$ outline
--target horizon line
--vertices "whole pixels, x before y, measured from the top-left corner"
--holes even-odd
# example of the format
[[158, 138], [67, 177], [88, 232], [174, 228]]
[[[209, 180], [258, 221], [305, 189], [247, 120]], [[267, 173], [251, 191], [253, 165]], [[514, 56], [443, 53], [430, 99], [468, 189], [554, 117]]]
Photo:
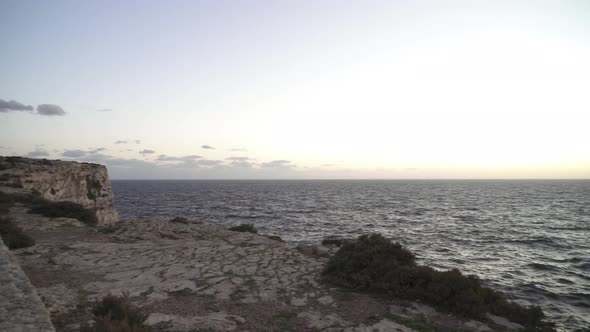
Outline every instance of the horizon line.
[[265, 181], [446, 181], [450, 180], [467, 181], [484, 181], [488, 180], [501, 181], [513, 181], [517, 180], [532, 181], [590, 181], [590, 178], [406, 178], [354, 178], [350, 179], [344, 178], [275, 178], [277, 179], [269, 178], [215, 178], [211, 179], [199, 178], [195, 179], [185, 178], [156, 178], [152, 179], [114, 178], [110, 181], [194, 181]]

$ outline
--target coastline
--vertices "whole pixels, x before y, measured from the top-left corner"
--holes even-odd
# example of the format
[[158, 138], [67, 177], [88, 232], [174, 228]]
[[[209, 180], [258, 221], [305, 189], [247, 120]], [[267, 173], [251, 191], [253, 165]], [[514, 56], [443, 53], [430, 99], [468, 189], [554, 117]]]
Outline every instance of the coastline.
[[[88, 310], [94, 302], [109, 294], [120, 295], [127, 294], [132, 303], [148, 316], [146, 323], [157, 331], [188, 331], [197, 328], [225, 331], [289, 330], [298, 331], [328, 330], [333, 331], [410, 331], [414, 330], [390, 318], [401, 315], [428, 322], [432, 325], [468, 331], [492, 331], [490, 324], [471, 320], [462, 320], [417, 303], [397, 302], [374, 295], [344, 291], [321, 283], [319, 274], [329, 255], [335, 251], [336, 247], [324, 247], [320, 250], [272, 240], [264, 236], [227, 230], [227, 226], [202, 223], [183, 224], [157, 220], [123, 221], [116, 226], [92, 228], [72, 219], [31, 216], [23, 206], [10, 209], [10, 214], [17, 224], [38, 241], [35, 246], [12, 251], [42, 298], [58, 331], [78, 331], [81, 323], [89, 323], [92, 318]], [[509, 321], [497, 321], [510, 327]]]
[[[187, 331], [202, 330], [225, 331], [418, 331], [500, 331], [515, 330], [523, 327], [500, 317], [488, 315], [484, 322], [443, 313], [421, 303], [392, 298], [383, 294], [355, 292], [336, 287], [322, 281], [321, 272], [331, 256], [339, 250], [334, 245], [287, 243], [262, 235], [231, 230], [229, 225], [211, 224], [195, 220], [191, 221], [181, 218], [169, 221], [148, 219], [144, 220], [108, 221], [82, 219], [73, 215], [64, 216], [63, 204], [47, 201], [45, 196], [53, 197], [56, 184], [66, 183], [63, 177], [81, 169], [79, 164], [58, 162], [63, 171], [54, 176], [35, 177], [34, 171], [52, 175], [55, 163], [16, 158], [17, 164], [31, 163], [28, 173], [20, 169], [0, 185], [2, 193], [2, 216], [34, 240], [34, 245], [6, 252], [5, 256], [16, 261], [41, 299], [57, 331], [76, 331], [93, 324], [92, 306], [108, 295], [124, 296], [147, 317], [145, 323], [154, 331]], [[67, 187], [73, 200], [85, 202], [90, 196], [88, 182], [77, 187], [71, 180]], [[40, 202], [50, 207], [60, 206], [57, 215], [40, 215], [30, 209]], [[82, 170], [85, 178], [94, 169], [106, 174], [103, 166], [85, 164]], [[113, 198], [110, 185], [99, 183], [94, 186], [108, 189], [104, 197]], [[48, 330], [39, 326], [26, 328], [16, 325], [15, 330]], [[15, 311], [3, 310], [2, 315], [14, 315]], [[40, 214], [57, 212], [51, 208]], [[31, 188], [23, 188], [23, 179], [27, 184]], [[100, 181], [108, 182], [106, 175]], [[94, 202], [88, 202], [91, 210]], [[35, 189], [46, 188], [44, 192]]]

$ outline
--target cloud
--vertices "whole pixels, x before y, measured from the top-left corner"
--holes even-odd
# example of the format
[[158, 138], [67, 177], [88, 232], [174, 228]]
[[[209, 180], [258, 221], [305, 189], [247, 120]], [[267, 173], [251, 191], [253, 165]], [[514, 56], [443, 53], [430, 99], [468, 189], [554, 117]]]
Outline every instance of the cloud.
[[206, 160], [202, 159], [204, 160], [199, 160], [196, 162], [200, 165], [207, 166], [216, 166], [224, 163], [223, 162], [222, 160]]
[[229, 163], [229, 167], [231, 168], [238, 169], [249, 169], [258, 166], [258, 164], [253, 162], [248, 161], [244, 161], [234, 160]]
[[34, 110], [33, 106], [29, 105], [25, 105], [19, 102], [13, 100], [7, 101], [0, 99], [0, 112], [4, 113], [12, 111], [25, 111], [40, 115], [49, 116], [63, 116], [67, 113], [60, 106], [52, 104], [41, 104], [37, 106], [36, 112], [33, 112]]
[[95, 154], [102, 151], [106, 150], [106, 148], [95, 148], [97, 149], [88, 150], [88, 153], [91, 154]]
[[37, 106], [37, 114], [48, 116], [64, 116], [66, 113], [60, 106], [52, 104], [41, 104]]
[[97, 112], [110, 112], [114, 110], [107, 108], [103, 109], [99, 109], [95, 111]]
[[64, 156], [62, 157], [73, 158], [77, 158], [85, 156], [88, 154], [88, 151], [80, 150], [66, 150], [62, 155]]
[[229, 157], [227, 158], [226, 159], [226, 160], [237, 161], [243, 161], [254, 160], [248, 157]]
[[137, 139], [135, 140], [118, 140], [113, 143], [116, 144], [127, 144], [132, 142], [136, 144], [140, 144], [141, 142], [141, 140], [137, 140]]
[[245, 152], [248, 150], [244, 148], [233, 148], [231, 149], [230, 150], [230, 151], [235, 152]]
[[335, 164], [322, 164], [321, 167], [330, 167], [337, 166]]
[[188, 161], [192, 160], [201, 159], [202, 157], [198, 155], [190, 155], [179, 157], [169, 156], [165, 155], [161, 154], [163, 155], [159, 155], [157, 158], [158, 161]]
[[5, 112], [14, 111], [32, 111], [34, 110], [33, 106], [29, 105], [25, 105], [14, 100], [6, 101], [2, 99], [0, 99], [0, 112], [5, 113]]
[[148, 154], [154, 154], [156, 151], [155, 150], [145, 149], [141, 151], [138, 152], [143, 155]]
[[25, 157], [37, 158], [40, 157], [45, 157], [49, 156], [49, 154], [48, 152], [44, 150], [39, 149], [34, 151], [33, 151], [26, 154]]
[[295, 165], [293, 165], [291, 161], [287, 160], [272, 160], [274, 161], [266, 162], [261, 164], [262, 167], [271, 168], [286, 168], [295, 167]]
[[95, 148], [97, 149], [81, 150], [80, 149], [68, 150], [64, 151], [62, 155], [63, 157], [72, 158], [77, 158], [91, 155], [95, 155], [107, 149], [103, 148]]
[[201, 148], [206, 149], [215, 149], [215, 147], [208, 145], [202, 145]]
[[230, 161], [229, 166], [236, 168], [251, 168], [257, 165], [258, 164], [251, 162], [256, 159], [254, 159], [247, 157], [244, 156], [240, 157], [230, 157], [225, 159], [229, 161]]

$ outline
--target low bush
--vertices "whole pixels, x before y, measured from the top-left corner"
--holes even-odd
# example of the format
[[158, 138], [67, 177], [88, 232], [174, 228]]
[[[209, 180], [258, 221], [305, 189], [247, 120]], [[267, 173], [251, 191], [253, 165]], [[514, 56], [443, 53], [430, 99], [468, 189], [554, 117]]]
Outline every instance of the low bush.
[[148, 327], [144, 326], [146, 316], [128, 302], [127, 296], [118, 296], [108, 295], [95, 305], [92, 311], [95, 323], [92, 327], [86, 326], [81, 327], [81, 332], [138, 332], [149, 331]]
[[50, 203], [39, 195], [41, 194], [37, 192], [27, 193], [7, 193], [0, 191], [0, 204], [6, 204], [12, 206], [14, 202], [22, 203], [28, 206], [35, 206], [42, 205]]
[[355, 240], [349, 239], [341, 238], [333, 236], [328, 236], [322, 240], [321, 244], [325, 246], [328, 245], [334, 245], [338, 247], [340, 247], [345, 243], [350, 242]]
[[6, 217], [0, 217], [0, 235], [5, 245], [11, 250], [33, 246], [35, 243], [34, 239], [29, 236], [23, 232], [21, 228], [12, 223], [10, 219]]
[[274, 235], [266, 235], [266, 237], [272, 240], [280, 242], [285, 242], [280, 236]]
[[398, 243], [394, 243], [378, 234], [360, 236], [356, 241], [344, 243], [337, 253], [331, 257], [322, 272], [322, 276], [325, 281], [349, 289], [384, 292], [397, 298], [421, 301], [432, 305], [440, 310], [471, 318], [484, 318], [487, 312], [505, 317], [524, 326], [527, 331], [555, 331], [554, 324], [544, 320], [544, 315], [540, 307], [524, 307], [508, 301], [504, 294], [483, 286], [478, 278], [472, 275], [465, 276], [459, 270], [441, 271], [416, 264], [414, 255]]
[[72, 202], [63, 201], [59, 202], [51, 202], [45, 201], [38, 204], [30, 210], [29, 213], [39, 214], [51, 218], [63, 217], [76, 219], [88, 225], [96, 225], [97, 221], [96, 213], [93, 210], [84, 208], [79, 204]]
[[190, 222], [187, 218], [181, 217], [176, 217], [168, 221], [174, 223], [189, 224]]
[[255, 228], [253, 224], [240, 224], [240, 225], [232, 227], [229, 228], [229, 230], [241, 232], [247, 232], [255, 234], [259, 233], [258, 232], [256, 228]]

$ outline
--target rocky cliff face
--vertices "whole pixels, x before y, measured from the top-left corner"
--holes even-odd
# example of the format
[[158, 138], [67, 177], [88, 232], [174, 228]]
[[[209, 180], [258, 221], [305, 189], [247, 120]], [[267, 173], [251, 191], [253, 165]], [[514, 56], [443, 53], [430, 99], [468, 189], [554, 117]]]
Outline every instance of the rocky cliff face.
[[0, 157], [0, 178], [5, 186], [20, 187], [37, 192], [44, 198], [51, 201], [70, 201], [78, 203], [85, 208], [95, 209], [99, 225], [111, 224], [118, 221], [118, 215], [114, 207], [114, 198], [106, 167], [102, 165], [94, 164], [41, 159], [32, 159], [16, 157]]

